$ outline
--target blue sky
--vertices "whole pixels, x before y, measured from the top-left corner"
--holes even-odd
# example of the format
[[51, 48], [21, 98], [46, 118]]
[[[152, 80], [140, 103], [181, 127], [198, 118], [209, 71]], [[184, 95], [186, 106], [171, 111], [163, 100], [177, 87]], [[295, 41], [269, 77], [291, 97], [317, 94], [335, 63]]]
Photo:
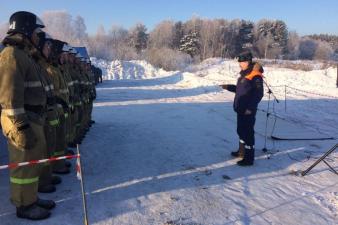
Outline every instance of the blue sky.
[[129, 0], [125, 1], [103, 0], [82, 1], [78, 0], [59, 0], [55, 1], [37, 0], [26, 0], [18, 1], [0, 0], [0, 22], [5, 22], [13, 12], [20, 10], [30, 11], [39, 14], [47, 10], [65, 10], [74, 16], [79, 15], [84, 17], [87, 27], [88, 33], [94, 33], [101, 23], [106, 29], [110, 28], [112, 24], [121, 25], [128, 28], [138, 22], [143, 22], [150, 30], [162, 20], [169, 19], [176, 21], [180, 20], [185, 21], [195, 15], [205, 18], [219, 18], [232, 19], [239, 18], [253, 21], [257, 21], [263, 18], [274, 19], [281, 19], [286, 22], [290, 30], [296, 31], [302, 35], [316, 33], [325, 33], [338, 35], [338, 0], [280, 0], [276, 1], [270, 0], [234, 0], [230, 1], [224, 0]]

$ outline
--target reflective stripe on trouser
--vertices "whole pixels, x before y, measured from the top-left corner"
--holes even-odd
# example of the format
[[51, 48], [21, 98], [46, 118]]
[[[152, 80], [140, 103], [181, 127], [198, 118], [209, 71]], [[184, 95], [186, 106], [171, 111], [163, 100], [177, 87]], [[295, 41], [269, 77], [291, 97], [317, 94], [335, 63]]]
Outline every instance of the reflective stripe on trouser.
[[[57, 117], [57, 115], [55, 111], [48, 111], [47, 114], [47, 121], [44, 127], [44, 130], [46, 138], [46, 143], [47, 147], [45, 153], [47, 158], [49, 158], [54, 155], [54, 152], [56, 148], [56, 131], [58, 124], [59, 126], [59, 121]], [[42, 164], [42, 170], [40, 175], [39, 184], [40, 185], [42, 186], [51, 184], [52, 176], [52, 168], [49, 162], [48, 163]]]
[[[60, 117], [60, 123], [56, 130], [57, 141], [56, 144], [56, 149], [53, 156], [56, 157], [65, 155], [66, 145], [66, 133], [65, 118]], [[52, 162], [52, 169], [53, 171], [57, 171], [65, 167], [65, 160], [57, 160], [59, 161]]]
[[[37, 192], [38, 186], [39, 176], [41, 172], [41, 165], [33, 165], [31, 166], [27, 166], [10, 169], [10, 194], [11, 201], [16, 207], [32, 205], [37, 199]], [[37, 138], [37, 142], [32, 149], [28, 149], [23, 151], [18, 149], [13, 145], [9, 141], [8, 145], [9, 155], [9, 159], [11, 163], [15, 163], [42, 159], [45, 157], [45, 153], [46, 145], [45, 136], [43, 126], [34, 123], [30, 123], [32, 130]], [[3, 117], [2, 120], [3, 123]]]

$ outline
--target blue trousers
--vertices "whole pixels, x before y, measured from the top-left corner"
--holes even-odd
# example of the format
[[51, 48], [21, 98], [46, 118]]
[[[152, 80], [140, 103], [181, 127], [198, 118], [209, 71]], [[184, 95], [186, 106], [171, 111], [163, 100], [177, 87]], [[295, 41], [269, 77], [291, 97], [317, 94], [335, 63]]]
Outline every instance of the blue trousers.
[[255, 119], [256, 113], [252, 113], [254, 114], [248, 115], [237, 114], [237, 132], [241, 142], [244, 142], [244, 144], [249, 146], [253, 146], [255, 145], [254, 128], [256, 117]]

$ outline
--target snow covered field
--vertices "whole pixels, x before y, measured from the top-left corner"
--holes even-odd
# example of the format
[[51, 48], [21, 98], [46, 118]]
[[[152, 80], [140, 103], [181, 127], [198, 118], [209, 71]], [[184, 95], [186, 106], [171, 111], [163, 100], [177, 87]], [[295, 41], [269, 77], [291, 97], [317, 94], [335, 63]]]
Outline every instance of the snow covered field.
[[[98, 98], [95, 102], [93, 116], [96, 122], [90, 131], [81, 147], [89, 211], [89, 224], [104, 225], [108, 224], [123, 225], [212, 225], [237, 224], [297, 224], [338, 224], [338, 177], [327, 169], [324, 163], [319, 164], [307, 177], [295, 176], [291, 171], [304, 170], [332, 146], [337, 143], [337, 140], [285, 141], [275, 141], [268, 139], [267, 146], [270, 151], [266, 154], [261, 151], [264, 145], [264, 137], [260, 131], [256, 135], [256, 161], [254, 167], [242, 168], [235, 165], [237, 160], [230, 157], [230, 152], [237, 148], [238, 142], [236, 131], [235, 115], [232, 109], [233, 94], [220, 89], [216, 84], [235, 83], [238, 71], [238, 64], [232, 60], [209, 59], [182, 72], [168, 72], [157, 69], [142, 61], [124, 62], [117, 61], [110, 63], [97, 60], [97, 64], [106, 69], [104, 77], [105, 81], [97, 87]], [[273, 105], [276, 114], [295, 126], [301, 132], [306, 129], [314, 134], [338, 138], [338, 90], [335, 86], [336, 68], [306, 72], [268, 67], [265, 74], [266, 79], [281, 102]], [[80, 186], [74, 171], [72, 175], [66, 176], [55, 194], [40, 196], [57, 200], [58, 205], [49, 221], [31, 222], [15, 219], [14, 208], [9, 204], [8, 175], [7, 171], [0, 171], [0, 225], [27, 224], [52, 224], [72, 225], [83, 224]], [[8, 160], [3, 142], [0, 153], [0, 164], [5, 164]], [[337, 169], [338, 151], [329, 157], [328, 162]], [[267, 110], [267, 93], [259, 108]], [[257, 127], [265, 123], [264, 117], [260, 116], [257, 120]], [[288, 132], [287, 122], [278, 129]], [[287, 99], [285, 108], [285, 95]]]

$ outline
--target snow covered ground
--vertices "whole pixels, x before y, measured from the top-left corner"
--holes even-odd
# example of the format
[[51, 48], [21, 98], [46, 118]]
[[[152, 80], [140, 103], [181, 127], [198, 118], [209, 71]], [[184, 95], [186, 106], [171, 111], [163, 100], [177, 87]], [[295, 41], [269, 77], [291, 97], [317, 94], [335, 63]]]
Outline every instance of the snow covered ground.
[[138, 60], [128, 61], [124, 61], [116, 60], [109, 62], [103, 60], [97, 59], [92, 57], [91, 60], [93, 64], [101, 68], [103, 72], [104, 79], [109, 80], [132, 79], [144, 79], [170, 75], [170, 72], [160, 69], [154, 67], [150, 64], [145, 61]]
[[[235, 115], [232, 109], [233, 94], [222, 90], [216, 85], [223, 83], [235, 83], [239, 66], [232, 60], [209, 59], [182, 72], [168, 72], [159, 70], [144, 62], [118, 62], [109, 63], [98, 60], [98, 64], [107, 69], [104, 83], [97, 87], [98, 98], [95, 103], [93, 116], [96, 121], [81, 147], [88, 203], [89, 219], [90, 224], [103, 225], [109, 224], [124, 225], [211, 225], [238, 224], [289, 224], [293, 225], [306, 224], [338, 224], [338, 177], [328, 170], [324, 163], [319, 164], [308, 176], [303, 177], [292, 174], [292, 171], [304, 170], [332, 146], [337, 143], [337, 140], [285, 141], [275, 141], [268, 139], [267, 146], [269, 150], [268, 154], [263, 153], [264, 137], [259, 131], [256, 135], [256, 161], [254, 167], [242, 168], [235, 165], [237, 160], [230, 157], [230, 152], [237, 148], [238, 142], [236, 131]], [[291, 122], [301, 131], [304, 127], [318, 133], [338, 138], [338, 90], [335, 86], [336, 68], [306, 72], [277, 68], [266, 68], [266, 79], [282, 103], [275, 104], [275, 113]], [[15, 218], [14, 209], [7, 200], [9, 195], [7, 171], [0, 171], [0, 225], [25, 224], [55, 224], [72, 225], [83, 224], [80, 188], [75, 173], [65, 177], [55, 194], [40, 196], [57, 200], [58, 205], [49, 221], [29, 223]], [[6, 149], [3, 142], [0, 153], [0, 165], [7, 162]], [[337, 169], [338, 153], [334, 153], [327, 161]], [[287, 88], [287, 107], [285, 111], [285, 84], [299, 90]], [[259, 108], [267, 109], [267, 95]], [[257, 121], [258, 125], [264, 123], [261, 116]], [[298, 91], [313, 91], [315, 94]], [[283, 129], [289, 129], [286, 124]]]

